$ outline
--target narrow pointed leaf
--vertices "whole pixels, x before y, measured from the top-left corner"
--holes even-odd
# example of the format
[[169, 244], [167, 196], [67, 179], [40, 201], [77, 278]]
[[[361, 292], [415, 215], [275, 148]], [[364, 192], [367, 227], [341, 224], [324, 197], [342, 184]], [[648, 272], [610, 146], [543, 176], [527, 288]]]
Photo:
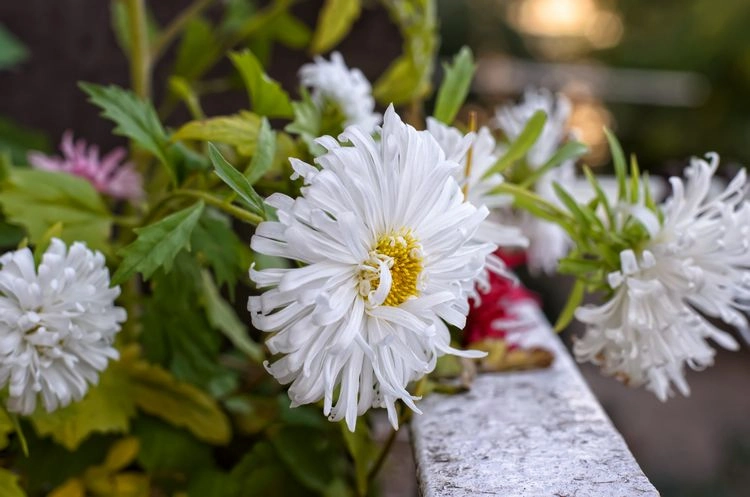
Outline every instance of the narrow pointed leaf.
[[437, 95], [434, 117], [446, 124], [451, 124], [454, 120], [456, 115], [467, 97], [476, 67], [471, 50], [464, 46], [454, 58], [452, 64], [444, 64], [445, 77]]
[[543, 111], [539, 110], [528, 120], [523, 130], [495, 165], [488, 169], [484, 176], [487, 177], [495, 173], [503, 171], [514, 164], [514, 162], [524, 157], [530, 148], [535, 144], [543, 129], [546, 123], [547, 117]]
[[245, 205], [253, 212], [260, 216], [265, 217], [264, 204], [264, 200], [257, 194], [248, 180], [243, 174], [226, 161], [219, 151], [213, 144], [209, 143], [209, 156], [217, 174], [231, 189], [237, 193]]

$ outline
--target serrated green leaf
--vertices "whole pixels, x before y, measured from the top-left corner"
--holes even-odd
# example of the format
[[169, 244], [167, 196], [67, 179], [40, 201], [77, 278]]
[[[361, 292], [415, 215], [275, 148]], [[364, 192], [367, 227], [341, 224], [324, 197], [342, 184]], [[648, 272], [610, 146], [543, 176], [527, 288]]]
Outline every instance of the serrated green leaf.
[[252, 254], [248, 246], [238, 238], [237, 234], [233, 230], [230, 220], [216, 211], [207, 209], [194, 229], [191, 242], [192, 252], [197, 260], [204, 265], [212, 269], [217, 283], [220, 287], [227, 285], [231, 298], [239, 277], [246, 277], [248, 268], [251, 262]]
[[143, 332], [140, 337], [146, 359], [169, 369], [178, 380], [190, 383], [221, 397], [236, 387], [236, 374], [224, 368], [219, 361], [219, 352], [223, 338], [209, 324], [204, 309], [197, 304], [203, 297], [201, 274], [196, 253], [182, 251], [175, 259], [173, 268], [168, 274], [159, 269], [152, 277], [150, 287], [151, 293], [144, 300], [144, 309], [142, 319]]
[[4, 497], [26, 497], [26, 494], [18, 483], [19, 476], [4, 468], [0, 468], [0, 494]]
[[38, 409], [30, 418], [36, 432], [39, 436], [48, 436], [71, 451], [76, 449], [82, 442], [95, 433], [125, 433], [129, 428], [129, 422], [136, 412], [131, 393], [129, 380], [118, 364], [112, 364], [101, 374], [99, 384], [91, 387], [83, 400], [48, 414], [43, 408]]
[[148, 226], [136, 229], [138, 237], [135, 241], [117, 252], [124, 257], [112, 279], [112, 284], [116, 285], [124, 282], [137, 272], [141, 272], [146, 280], [161, 266], [168, 272], [174, 259], [180, 251], [188, 247], [192, 232], [200, 217], [205, 204], [201, 201], [192, 206], [172, 214], [157, 222]]
[[213, 144], [209, 143], [209, 156], [214, 166], [216, 174], [235, 192], [249, 209], [260, 216], [265, 218], [264, 200], [257, 194], [248, 180], [245, 176], [225, 160], [219, 151]]
[[143, 100], [130, 91], [113, 85], [106, 87], [89, 83], [80, 82], [79, 87], [90, 96], [89, 101], [102, 109], [101, 115], [116, 123], [114, 133], [131, 139], [140, 146], [154, 155], [166, 168], [172, 179], [176, 178], [175, 173], [168, 161], [166, 150], [168, 142], [168, 137], [151, 103]]
[[214, 399], [201, 390], [189, 384], [177, 381], [169, 372], [155, 365], [140, 361], [135, 361], [127, 365], [127, 372], [131, 380], [134, 401], [139, 408], [147, 413], [160, 418], [177, 427], [184, 427], [199, 439], [212, 444], [224, 445], [231, 439], [231, 428], [227, 418]]
[[317, 25], [313, 38], [310, 49], [313, 54], [319, 54], [328, 51], [341, 41], [350, 31], [355, 21], [359, 18], [361, 11], [361, 5], [360, 0], [326, 0], [319, 14]]
[[303, 142], [307, 145], [308, 149], [313, 156], [322, 151], [322, 147], [314, 142], [316, 138], [323, 135], [322, 130], [322, 115], [320, 109], [315, 105], [306, 89], [300, 88], [301, 100], [292, 102], [292, 106], [294, 111], [294, 120], [284, 128], [287, 133], [299, 135]]
[[76, 241], [83, 241], [92, 249], [106, 249], [111, 226], [111, 215], [100, 196], [88, 181], [66, 173], [27, 169], [14, 169], [0, 191], [0, 201], [7, 220], [26, 228], [33, 244], [42, 241], [45, 234], [52, 226], [62, 222], [63, 227], [60, 238], [69, 243]]
[[497, 163], [487, 170], [484, 177], [488, 177], [495, 173], [502, 172], [511, 166], [517, 161], [524, 157], [530, 148], [534, 145], [541, 134], [546, 123], [547, 117], [544, 111], [540, 110], [535, 112], [532, 116], [526, 123], [523, 130], [511, 144]]
[[268, 77], [256, 57], [248, 50], [240, 52], [233, 52], [229, 54], [231, 60], [240, 74], [246, 87], [253, 109], [257, 114], [270, 117], [289, 118], [293, 116], [293, 111], [288, 94], [283, 90], [279, 84]]
[[245, 172], [248, 182], [252, 185], [265, 174], [273, 165], [276, 152], [276, 136], [267, 120], [264, 117], [258, 133], [257, 145], [255, 153], [249, 167]]
[[216, 117], [188, 122], [172, 135], [172, 140], [193, 140], [217, 142], [234, 146], [241, 155], [250, 156], [254, 154], [256, 149], [262, 119], [257, 115], [247, 111], [243, 111], [236, 115]]
[[554, 328], [555, 332], [560, 332], [570, 323], [574, 316], [576, 310], [582, 302], [585, 292], [585, 285], [584, 281], [577, 279], [569, 295], [566, 305], [559, 316]]
[[221, 296], [210, 274], [205, 269], [202, 273], [203, 289], [203, 303], [205, 307], [208, 319], [212, 326], [222, 332], [232, 343], [235, 347], [257, 363], [263, 363], [264, 357], [262, 346], [250, 339], [247, 328], [237, 316], [234, 310]]
[[468, 47], [464, 46], [454, 58], [452, 64], [443, 64], [445, 75], [442, 84], [438, 91], [434, 114], [435, 118], [449, 125], [453, 123], [456, 115], [467, 97], [476, 67], [473, 60], [473, 56], [471, 51]]
[[0, 70], [7, 69], [12, 67], [24, 61], [28, 58], [29, 53], [26, 47], [9, 31], [0, 23]]

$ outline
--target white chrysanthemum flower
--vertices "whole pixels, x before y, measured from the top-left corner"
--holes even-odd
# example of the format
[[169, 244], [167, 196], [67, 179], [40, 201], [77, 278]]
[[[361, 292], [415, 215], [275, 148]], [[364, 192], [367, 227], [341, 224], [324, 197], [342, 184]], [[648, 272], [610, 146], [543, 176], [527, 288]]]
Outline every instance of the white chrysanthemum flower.
[[68, 249], [62, 241], [54, 238], [45, 252], [37, 270], [31, 250], [27, 248], [4, 254], [0, 260], [0, 385], [9, 385], [8, 410], [25, 414], [34, 413], [39, 393], [46, 411], [51, 411], [82, 399], [91, 384], [97, 384], [98, 373], [106, 368], [109, 360], [118, 358], [118, 353], [112, 346], [113, 339], [127, 315], [122, 308], [114, 306], [114, 301], [120, 292], [119, 287], [110, 288], [110, 277], [102, 254], [89, 251], [83, 243], [75, 243]]
[[663, 205], [664, 221], [659, 223], [658, 218], [642, 209], [631, 209], [652, 235], [639, 256], [632, 250], [622, 251], [620, 271], [610, 274], [609, 283], [614, 290], [613, 298], [603, 306], [580, 308], [575, 315], [589, 325], [584, 337], [576, 342], [574, 349], [578, 359], [603, 365], [604, 373], [620, 376], [634, 386], [644, 384], [664, 401], [671, 393], [670, 382], [683, 394], [688, 395], [689, 389], [684, 377], [684, 365], [699, 369], [712, 364], [715, 351], [705, 340], [710, 338], [726, 349], [735, 349], [739, 346], [730, 335], [714, 326], [705, 317], [716, 318], [748, 335], [748, 320], [741, 311], [747, 310], [750, 297], [750, 205], [744, 200], [746, 176], [742, 170], [722, 193], [712, 199], [708, 196], [711, 180], [718, 164], [718, 155], [709, 154], [710, 163], [696, 158], [686, 171], [687, 183], [678, 178], [670, 178], [674, 195]]
[[368, 133], [372, 133], [380, 122], [381, 116], [375, 112], [375, 101], [373, 97], [371, 84], [359, 69], [351, 69], [347, 67], [340, 53], [333, 52], [329, 61], [319, 56], [315, 57], [315, 62], [303, 65], [299, 72], [301, 83], [312, 90], [312, 99], [321, 111], [325, 111], [327, 105], [331, 104], [337, 107], [344, 117], [344, 127], [356, 125], [362, 128]]
[[291, 383], [289, 393], [293, 406], [324, 400], [324, 412], [332, 420], [345, 419], [350, 429], [354, 429], [357, 417], [372, 407], [386, 407], [391, 424], [397, 426], [396, 399], [419, 412], [406, 386], [434, 369], [437, 357], [448, 352], [476, 357], [475, 353], [453, 350], [446, 323], [463, 328], [468, 308], [465, 288], [483, 268], [486, 256], [497, 248], [493, 243], [478, 243], [473, 238], [488, 209], [467, 203], [453, 177], [459, 165], [446, 159], [443, 151], [428, 132], [419, 132], [402, 122], [391, 106], [386, 112], [380, 140], [376, 142], [364, 129], [350, 126], [339, 138], [350, 145], [346, 147], [329, 136], [317, 140], [328, 152], [315, 159], [320, 169], [291, 158], [294, 169], [305, 181], [301, 196], [295, 199], [275, 193], [266, 202], [277, 209], [278, 221], [259, 224], [251, 246], [258, 252], [304, 262], [304, 268], [251, 270], [251, 279], [266, 292], [248, 301], [255, 327], [275, 334], [266, 341], [270, 350], [281, 357], [266, 369], [283, 384]]
[[[454, 127], [448, 126], [433, 118], [427, 118], [427, 129], [444, 151], [448, 159], [456, 162], [461, 166], [453, 176], [465, 192], [467, 200], [476, 206], [484, 206], [490, 209], [509, 208], [513, 197], [493, 192], [504, 180], [500, 173], [485, 175], [498, 162], [497, 144], [489, 129], [483, 126], [475, 133], [464, 134]], [[481, 241], [491, 241], [502, 247], [528, 247], [528, 241], [517, 227], [505, 225], [498, 220], [488, 217], [481, 224], [475, 237]], [[490, 290], [488, 270], [509, 278], [514, 279], [512, 272], [508, 271], [502, 260], [494, 254], [489, 254], [485, 270], [480, 274], [476, 283], [482, 291]], [[467, 167], [469, 149], [471, 149], [471, 165]], [[472, 291], [471, 297], [477, 299], [481, 297]]]
[[[571, 110], [571, 104], [563, 94], [554, 95], [546, 89], [525, 91], [522, 103], [497, 108], [494, 123], [511, 141], [516, 139], [524, 129], [529, 119], [538, 111], [544, 111], [548, 117], [539, 137], [527, 153], [526, 160], [530, 168], [537, 169], [545, 165], [570, 135], [567, 125]], [[571, 242], [564, 230], [556, 224], [538, 218], [523, 212], [513, 217], [529, 240], [529, 247], [527, 251], [529, 269], [534, 272], [552, 273], [556, 271], [559, 259], [565, 256], [570, 248]], [[575, 183], [575, 165], [573, 160], [568, 160], [546, 173], [536, 182], [534, 189], [539, 195], [555, 204], [560, 203], [552, 187], [553, 183], [558, 183], [566, 189], [572, 189]]]

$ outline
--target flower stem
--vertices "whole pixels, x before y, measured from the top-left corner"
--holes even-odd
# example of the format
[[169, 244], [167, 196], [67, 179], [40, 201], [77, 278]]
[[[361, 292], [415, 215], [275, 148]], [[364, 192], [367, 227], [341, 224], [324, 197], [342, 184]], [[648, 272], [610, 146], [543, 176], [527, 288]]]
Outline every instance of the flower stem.
[[154, 43], [152, 47], [152, 57], [154, 61], [158, 60], [164, 52], [190, 21], [208, 7], [215, 0], [196, 0], [186, 8], [166, 26]]
[[396, 429], [391, 428], [389, 435], [381, 449], [375, 462], [368, 473], [367, 481], [369, 483], [373, 481], [381, 469], [396, 439], [398, 432]]
[[131, 48], [130, 56], [131, 86], [136, 95], [143, 99], [149, 99], [151, 92], [151, 55], [149, 47], [145, 6], [145, 0], [125, 0], [126, 2], [130, 26]]
[[181, 189], [173, 191], [172, 196], [185, 196], [200, 199], [211, 205], [220, 209], [237, 219], [252, 225], [257, 225], [264, 220], [259, 216], [233, 205], [222, 199], [201, 191]]
[[[462, 189], [465, 199], [468, 195], [469, 183], [470, 174], [471, 176], [473, 158], [474, 142], [468, 149], [466, 156], [465, 172], [464, 176], [465, 182]], [[469, 132], [476, 132], [477, 128], [477, 115], [476, 111], [471, 111], [469, 115]]]

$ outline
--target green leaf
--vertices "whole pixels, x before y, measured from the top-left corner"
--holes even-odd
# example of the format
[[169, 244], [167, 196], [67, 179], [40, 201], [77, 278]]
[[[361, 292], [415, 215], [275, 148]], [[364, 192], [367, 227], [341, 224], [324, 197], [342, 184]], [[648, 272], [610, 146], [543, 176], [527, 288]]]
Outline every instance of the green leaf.
[[70, 174], [28, 169], [13, 169], [10, 176], [0, 192], [0, 201], [7, 220], [26, 228], [33, 244], [40, 242], [48, 230], [57, 223], [62, 223], [63, 228], [60, 238], [67, 242], [83, 241], [92, 249], [106, 249], [111, 226], [111, 216], [100, 196], [88, 181]]
[[168, 273], [159, 269], [151, 279], [149, 296], [145, 299], [142, 321], [143, 331], [139, 337], [147, 360], [167, 367], [178, 380], [188, 382], [221, 397], [236, 388], [236, 374], [223, 367], [219, 361], [219, 352], [223, 337], [214, 331], [207, 319], [204, 309], [197, 304], [204, 298], [200, 266], [195, 253], [182, 252], [175, 259], [173, 269]]
[[354, 432], [351, 432], [344, 421], [340, 421], [339, 425], [348, 451], [354, 461], [356, 480], [358, 495], [367, 495], [368, 485], [368, 479], [371, 469], [379, 454], [379, 450], [372, 437], [367, 423], [362, 422], [358, 423]]
[[569, 160], [576, 159], [586, 153], [588, 149], [586, 145], [575, 141], [571, 141], [566, 143], [556, 151], [548, 161], [540, 167], [532, 171], [518, 186], [528, 187], [536, 183], [537, 180], [543, 176], [550, 170], [560, 165]]
[[212, 444], [224, 445], [231, 439], [231, 429], [229, 421], [214, 399], [201, 390], [189, 384], [177, 381], [168, 371], [144, 361], [134, 361], [126, 367], [132, 383], [133, 400], [140, 409], [147, 413], [160, 418], [177, 427], [186, 428], [199, 439]]
[[315, 54], [326, 52], [332, 48], [342, 40], [350, 31], [355, 21], [359, 18], [361, 11], [361, 5], [360, 0], [326, 0], [319, 14], [317, 25], [311, 44], [310, 51]]
[[445, 76], [442, 84], [438, 92], [435, 108], [434, 117], [446, 124], [450, 125], [454, 120], [456, 115], [463, 104], [468, 94], [473, 76], [476, 68], [471, 50], [465, 45], [454, 58], [452, 64], [444, 64]]
[[301, 50], [309, 44], [313, 34], [309, 27], [302, 21], [287, 13], [283, 13], [270, 22], [270, 28], [273, 33], [273, 37], [281, 44], [289, 48], [297, 50]]
[[124, 433], [128, 431], [130, 419], [136, 414], [129, 380], [117, 363], [111, 365], [101, 374], [99, 384], [90, 388], [83, 400], [48, 414], [43, 408], [39, 408], [30, 418], [36, 432], [39, 436], [51, 436], [53, 440], [72, 451], [77, 449], [82, 442], [95, 433]]
[[621, 146], [615, 135], [606, 127], [604, 130], [610, 149], [618, 185], [618, 200], [625, 200], [627, 193], [627, 166], [625, 156]]
[[[232, 470], [231, 474], [233, 479], [239, 482], [243, 493], [240, 495], [271, 497], [305, 497], [319, 494], [313, 494], [300, 485], [291, 470], [284, 463], [268, 441], [263, 440], [255, 444], [252, 448]], [[297, 450], [305, 451], [304, 438], [298, 443]]]
[[209, 143], [209, 156], [215, 168], [216, 174], [233, 190], [238, 194], [240, 198], [249, 209], [260, 216], [265, 218], [264, 199], [257, 194], [248, 180], [245, 176], [225, 160], [219, 151], [213, 144]]
[[218, 142], [234, 146], [241, 155], [249, 156], [254, 154], [257, 146], [258, 136], [262, 122], [260, 117], [250, 112], [243, 111], [235, 115], [210, 118], [188, 122], [172, 135], [172, 140], [194, 140]]
[[510, 145], [503, 156], [499, 159], [497, 163], [488, 169], [484, 176], [487, 177], [495, 173], [503, 171], [525, 156], [529, 149], [534, 145], [541, 134], [546, 123], [547, 117], [544, 111], [540, 110], [535, 112], [527, 122], [522, 131], [514, 141]]
[[232, 297], [238, 278], [247, 276], [247, 268], [251, 265], [252, 254], [248, 246], [240, 240], [232, 228], [230, 220], [222, 214], [212, 209], [207, 209], [194, 229], [191, 242], [192, 252], [198, 261], [212, 269], [217, 283], [220, 287], [226, 285]]
[[177, 49], [174, 67], [172, 71], [173, 75], [182, 77], [189, 81], [194, 80], [206, 71], [212, 64], [219, 50], [220, 44], [212, 24], [203, 18], [198, 17], [193, 19], [186, 25]]
[[173, 261], [177, 254], [185, 248], [189, 248], [192, 232], [202, 214], [205, 204], [201, 201], [192, 206], [172, 214], [157, 222], [148, 226], [136, 229], [138, 237], [135, 241], [117, 252], [124, 257], [112, 279], [112, 285], [116, 285], [124, 282], [137, 272], [141, 272], [146, 280], [160, 267], [164, 267], [167, 273], [170, 269]]
[[2, 405], [0, 408], [0, 450], [3, 450], [8, 447], [9, 441], [8, 435], [15, 431], [15, 427], [13, 422], [9, 414]]
[[425, 98], [431, 90], [431, 81], [434, 68], [434, 61], [438, 45], [437, 22], [435, 0], [382, 0], [391, 17], [399, 27], [403, 40], [403, 54], [393, 62], [375, 84], [373, 92], [376, 99], [383, 105], [393, 104], [398, 105]]
[[583, 280], [577, 279], [570, 293], [566, 304], [555, 324], [554, 329], [556, 332], [560, 332], [570, 323], [574, 316], [576, 310], [583, 300], [585, 292], [585, 284]]
[[288, 95], [277, 82], [270, 79], [265, 73], [259, 61], [248, 49], [241, 52], [232, 52], [228, 55], [240, 74], [246, 87], [254, 111], [258, 114], [269, 117], [292, 118], [293, 112]]
[[6, 118], [0, 117], [0, 153], [9, 153], [12, 162], [16, 164], [25, 164], [27, 161], [27, 153], [30, 151], [36, 151], [49, 152], [51, 148], [49, 141], [45, 135], [38, 131], [26, 128]]
[[307, 146], [309, 151], [314, 156], [319, 154], [315, 153], [322, 151], [322, 147], [314, 142], [316, 138], [323, 135], [322, 131], [322, 115], [320, 109], [315, 105], [306, 89], [300, 88], [301, 100], [292, 102], [294, 114], [294, 120], [284, 128], [286, 132], [299, 135]]
[[266, 174], [271, 167], [273, 166], [276, 152], [276, 137], [266, 118], [264, 118], [258, 133], [257, 143], [257, 147], [249, 168], [245, 171], [245, 175], [251, 185]]
[[247, 328], [237, 316], [234, 310], [221, 296], [210, 274], [205, 269], [202, 273], [203, 287], [203, 301], [207, 314], [208, 319], [212, 326], [222, 332], [232, 343], [236, 348], [258, 363], [263, 363], [264, 357], [262, 346], [250, 339]]
[[4, 468], [0, 468], [0, 494], [4, 497], [26, 497], [26, 494], [20, 486], [18, 482], [19, 476]]
[[326, 434], [302, 427], [288, 426], [283, 426], [279, 431], [271, 436], [271, 442], [279, 457], [297, 480], [310, 490], [323, 493], [334, 477], [332, 460], [338, 455], [338, 448], [333, 445], [331, 439]]
[[130, 91], [113, 85], [106, 87], [83, 82], [78, 84], [90, 97], [89, 101], [102, 109], [101, 115], [117, 123], [113, 133], [129, 138], [159, 159], [174, 180], [175, 174], [167, 159], [166, 149], [168, 142], [168, 137], [151, 103], [140, 99]]
[[138, 463], [149, 472], [178, 471], [184, 474], [189, 474], [193, 471], [214, 466], [213, 458], [210, 446], [202, 443], [185, 430], [174, 427], [160, 420], [147, 416], [141, 416], [133, 423], [132, 434], [140, 439], [141, 447], [137, 457]]
[[29, 53], [26, 47], [9, 31], [0, 23], [0, 70], [7, 69], [12, 67], [24, 61], [28, 58]]

